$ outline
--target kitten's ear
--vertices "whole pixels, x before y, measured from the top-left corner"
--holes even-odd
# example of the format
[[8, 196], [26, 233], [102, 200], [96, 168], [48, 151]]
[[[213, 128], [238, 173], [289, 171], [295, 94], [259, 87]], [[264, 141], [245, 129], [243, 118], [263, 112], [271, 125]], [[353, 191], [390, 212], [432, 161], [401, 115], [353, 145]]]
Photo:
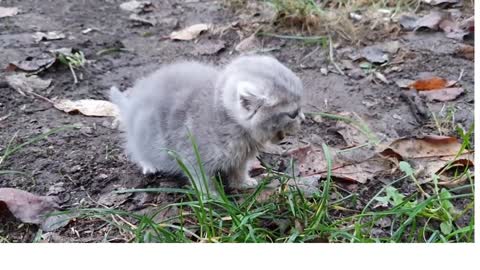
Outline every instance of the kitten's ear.
[[254, 110], [255, 110], [264, 104], [265, 100], [265, 97], [258, 92], [260, 92], [258, 88], [258, 87], [251, 83], [246, 81], [240, 81], [237, 85], [237, 90], [239, 98], [240, 104], [241, 102], [242, 107], [249, 111]]

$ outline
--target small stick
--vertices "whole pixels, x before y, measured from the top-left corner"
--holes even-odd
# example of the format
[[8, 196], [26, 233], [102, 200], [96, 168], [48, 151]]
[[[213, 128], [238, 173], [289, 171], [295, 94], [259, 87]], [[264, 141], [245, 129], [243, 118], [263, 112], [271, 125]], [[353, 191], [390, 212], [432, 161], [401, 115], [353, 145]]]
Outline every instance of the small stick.
[[457, 83], [461, 81], [460, 80], [462, 79], [464, 73], [464, 69], [462, 68], [459, 75], [458, 80], [457, 78]]
[[42, 99], [43, 100], [52, 104], [54, 104], [54, 102], [50, 99], [34, 92], [32, 92], [34, 91], [28, 92], [38, 98]]
[[74, 80], [74, 84], [77, 84], [78, 82], [78, 80], [76, 76], [75, 72], [71, 64], [72, 63], [68, 63], [68, 65], [73, 76]]
[[330, 61], [341, 75], [345, 76], [345, 73], [342, 71], [334, 60], [333, 57], [333, 46], [331, 37], [330, 35], [328, 36], [329, 40], [329, 57]]

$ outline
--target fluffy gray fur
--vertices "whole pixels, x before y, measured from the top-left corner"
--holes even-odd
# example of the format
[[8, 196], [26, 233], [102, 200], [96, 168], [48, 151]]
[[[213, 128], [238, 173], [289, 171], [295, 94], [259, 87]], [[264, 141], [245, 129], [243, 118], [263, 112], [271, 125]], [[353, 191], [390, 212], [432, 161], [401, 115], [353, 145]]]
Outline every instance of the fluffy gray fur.
[[[150, 75], [136, 82], [129, 97], [113, 86], [110, 95], [113, 102], [118, 105], [126, 135], [126, 151], [132, 160], [142, 167], [144, 174], [159, 171], [173, 174], [182, 173], [177, 163], [164, 149], [174, 150], [183, 158], [192, 170], [198, 170], [195, 154], [188, 134], [188, 130], [195, 138], [206, 175], [210, 177], [221, 173], [233, 188], [250, 188], [257, 185], [257, 181], [248, 175], [248, 162], [255, 158], [259, 148], [270, 142], [280, 142], [286, 135], [295, 133], [299, 128], [304, 116], [301, 110], [302, 84], [299, 78], [290, 70], [275, 59], [268, 56], [240, 56], [222, 69], [209, 65], [196, 62], [180, 62], [164, 66]], [[216, 192], [209, 178], [207, 184], [210, 191]], [[203, 187], [202, 181], [196, 180], [197, 186]]]

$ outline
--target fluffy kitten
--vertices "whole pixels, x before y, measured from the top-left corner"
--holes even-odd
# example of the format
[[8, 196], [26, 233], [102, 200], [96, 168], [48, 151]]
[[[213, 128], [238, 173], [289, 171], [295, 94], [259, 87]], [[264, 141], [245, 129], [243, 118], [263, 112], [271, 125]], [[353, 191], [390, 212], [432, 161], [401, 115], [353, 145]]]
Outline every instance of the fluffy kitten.
[[[167, 153], [166, 149], [174, 150], [182, 157], [193, 171], [199, 171], [191, 141], [188, 136], [189, 130], [195, 138], [207, 177], [215, 176], [219, 173], [225, 176], [232, 188], [249, 188], [257, 186], [257, 181], [248, 175], [248, 162], [256, 157], [259, 148], [270, 142], [280, 142], [286, 134], [294, 134], [299, 128], [304, 116], [300, 107], [303, 88], [300, 79], [290, 70], [275, 59], [268, 56], [242, 56], [235, 59], [222, 70], [210, 65], [194, 62], [180, 62], [164, 66], [152, 74], [138, 81], [133, 88], [129, 97], [112, 86], [110, 99], [120, 107], [121, 118], [126, 132], [126, 151], [133, 161], [142, 167], [144, 173], [159, 171], [175, 174], [181, 171], [176, 161]], [[215, 192], [213, 184], [209, 178], [207, 186], [211, 192]], [[196, 185], [203, 188], [203, 181], [194, 179]]]

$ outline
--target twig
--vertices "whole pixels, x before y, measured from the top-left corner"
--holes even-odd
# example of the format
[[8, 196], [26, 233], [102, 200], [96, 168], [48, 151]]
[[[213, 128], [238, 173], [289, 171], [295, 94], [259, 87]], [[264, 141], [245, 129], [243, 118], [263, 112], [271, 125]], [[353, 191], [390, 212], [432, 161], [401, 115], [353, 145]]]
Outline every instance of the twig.
[[73, 76], [74, 80], [74, 84], [77, 84], [78, 83], [78, 79], [77, 78], [74, 70], [72, 65], [70, 64], [72, 63], [68, 63], [69, 68]]
[[31, 94], [38, 98], [39, 98], [45, 101], [51, 103], [49, 104], [54, 104], [54, 102], [50, 99], [34, 92], [32, 91], [28, 93], [30, 93]]
[[0, 117], [0, 122], [8, 118], [11, 114], [12, 113], [9, 113], [4, 116]]
[[341, 75], [345, 76], [345, 73], [342, 71], [334, 60], [333, 55], [333, 46], [331, 37], [330, 35], [328, 36], [329, 42], [329, 57], [330, 61]]
[[464, 73], [464, 69], [462, 68], [459, 75], [458, 80], [457, 78], [457, 83], [461, 81], [460, 80], [462, 79]]

